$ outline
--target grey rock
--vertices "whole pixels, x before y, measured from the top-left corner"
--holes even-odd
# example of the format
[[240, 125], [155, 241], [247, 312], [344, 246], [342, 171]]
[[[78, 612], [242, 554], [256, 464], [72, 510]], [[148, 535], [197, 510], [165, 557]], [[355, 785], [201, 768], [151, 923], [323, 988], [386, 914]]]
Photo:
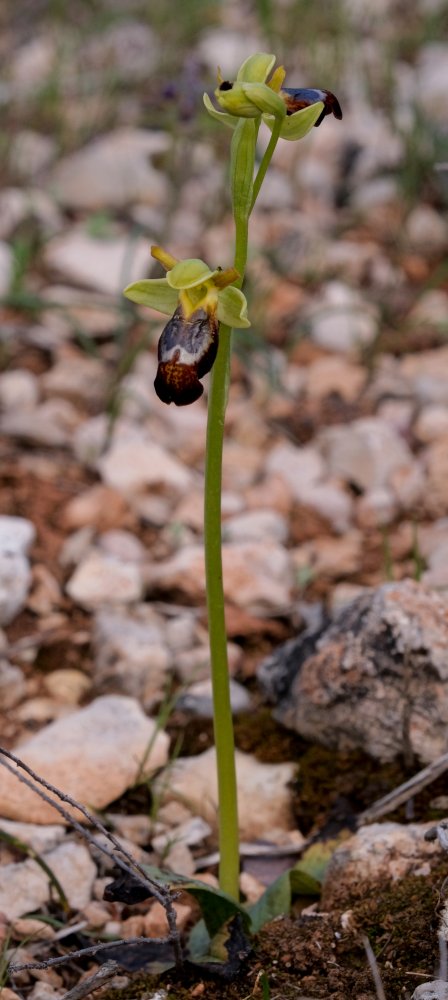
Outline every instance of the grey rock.
[[[132, 784], [146, 755], [143, 771], [148, 776], [167, 762], [169, 739], [163, 731], [156, 731], [156, 723], [144, 714], [138, 702], [131, 698], [115, 695], [108, 695], [97, 699], [88, 706], [74, 711], [49, 725], [16, 748], [16, 754], [45, 779], [91, 809], [102, 809], [120, 796]], [[54, 823], [57, 814], [51, 805], [43, 801], [31, 790], [18, 781], [16, 774], [5, 771], [0, 782], [0, 814], [12, 819], [41, 823]]]
[[137, 605], [131, 613], [121, 609], [112, 612], [104, 609], [97, 612], [95, 617], [93, 637], [94, 653], [94, 682], [103, 691], [116, 691], [139, 698], [145, 706], [149, 706], [155, 698], [162, 696], [167, 672], [172, 664], [172, 655], [167, 647], [162, 620], [147, 604]]
[[67, 593], [77, 604], [89, 610], [104, 606], [137, 602], [143, 595], [143, 577], [141, 567], [136, 563], [122, 560], [93, 548], [85, 556], [67, 583], [66, 588]]
[[26, 555], [34, 541], [36, 533], [33, 523], [25, 518], [5, 515], [0, 515], [0, 554], [17, 554]]
[[341, 352], [356, 350], [371, 343], [377, 334], [378, 321], [374, 308], [355, 291], [341, 282], [332, 281], [322, 289], [318, 304], [312, 306], [308, 315], [311, 337], [316, 344], [326, 349]]
[[122, 208], [135, 201], [159, 207], [167, 202], [168, 186], [164, 174], [152, 165], [151, 158], [166, 153], [169, 147], [169, 137], [163, 133], [125, 127], [93, 140], [83, 149], [61, 160], [55, 169], [51, 178], [51, 187], [60, 201], [69, 208], [89, 210], [107, 208]]
[[14, 369], [0, 374], [0, 405], [4, 410], [25, 409], [32, 408], [37, 405], [39, 394], [38, 382], [36, 376], [32, 373], [25, 369]]
[[445, 980], [435, 980], [430, 982], [419, 985], [413, 993], [411, 1000], [448, 1000], [448, 982]]
[[[206, 679], [195, 683], [189, 686], [188, 690], [180, 696], [177, 702], [177, 708], [203, 718], [213, 718], [213, 708], [212, 683], [210, 679]], [[250, 711], [252, 705], [252, 701], [249, 693], [242, 685], [232, 679], [230, 682], [230, 696], [232, 713], [235, 714]]]
[[4, 710], [8, 710], [16, 705], [24, 696], [26, 692], [26, 681], [22, 670], [17, 666], [12, 665], [4, 659], [0, 659], [0, 708]]
[[6, 819], [0, 817], [0, 829], [9, 835], [18, 839], [40, 854], [50, 851], [60, 843], [64, 838], [66, 834], [66, 829], [63, 825], [55, 824], [40, 825], [36, 824]]
[[389, 881], [395, 881], [410, 875], [423, 876], [429, 872], [429, 861], [440, 856], [440, 848], [437, 842], [425, 840], [425, 835], [432, 824], [415, 823], [406, 825], [394, 822], [384, 822], [363, 826], [358, 831], [336, 848], [325, 874], [323, 889], [323, 908], [331, 907], [333, 893], [348, 890], [350, 886], [365, 882], [369, 884], [376, 882], [382, 886]]
[[413, 467], [414, 461], [411, 451], [404, 440], [387, 422], [376, 417], [359, 419], [348, 426], [336, 426], [323, 431], [320, 438], [323, 453], [328, 463], [331, 474], [340, 477], [348, 483], [353, 483], [364, 491], [372, 491], [387, 487], [394, 474]]
[[28, 912], [39, 910], [49, 899], [49, 883], [47, 875], [35, 861], [28, 859], [18, 864], [13, 863], [2, 866], [1, 871], [0, 900], [0, 912], [4, 913], [9, 921], [14, 920]]
[[80, 420], [79, 414], [68, 400], [53, 398], [34, 408], [29, 408], [22, 410], [15, 409], [4, 413], [0, 418], [0, 429], [3, 434], [32, 444], [53, 447], [63, 447], [70, 443], [73, 432]]
[[362, 748], [374, 758], [383, 761], [392, 760], [409, 748], [418, 760], [427, 763], [448, 750], [448, 661], [446, 655], [448, 640], [448, 599], [408, 579], [400, 583], [388, 584], [367, 592], [341, 611], [331, 624], [316, 633], [307, 632], [283, 646], [259, 668], [259, 679], [270, 698], [277, 703], [276, 714], [280, 721], [309, 739], [340, 750]]
[[55, 138], [37, 132], [31, 129], [23, 129], [17, 133], [11, 144], [9, 157], [11, 168], [21, 180], [34, 181], [37, 175], [50, 166], [58, 153], [58, 144]]
[[416, 68], [415, 85], [415, 96], [417, 102], [431, 121], [439, 126], [446, 127], [448, 122], [446, 104], [444, 97], [448, 83], [448, 45], [442, 41], [429, 43], [421, 47]]
[[81, 227], [76, 226], [46, 243], [43, 255], [46, 266], [64, 279], [89, 289], [111, 295], [122, 294], [124, 268], [129, 265], [127, 272], [127, 280], [131, 282], [145, 276], [148, 269], [148, 244], [146, 239], [141, 238], [131, 241], [128, 235], [117, 234], [109, 239], [101, 239], [91, 235]]

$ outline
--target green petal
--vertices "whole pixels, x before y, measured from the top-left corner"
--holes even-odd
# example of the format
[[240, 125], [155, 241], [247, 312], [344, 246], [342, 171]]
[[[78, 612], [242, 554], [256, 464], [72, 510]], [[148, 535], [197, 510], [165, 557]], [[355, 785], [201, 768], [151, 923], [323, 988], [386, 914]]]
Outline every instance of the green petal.
[[219, 87], [215, 90], [214, 95], [219, 105], [229, 114], [244, 118], [259, 118], [262, 110], [267, 111], [271, 111], [270, 107], [259, 108], [259, 105], [252, 101], [250, 96], [246, 95], [246, 87], [262, 87], [272, 93], [264, 84], [242, 84], [236, 81], [227, 89], [222, 89]]
[[203, 99], [204, 105], [210, 116], [218, 121], [222, 124], [226, 125], [234, 129], [236, 126], [237, 122], [235, 117], [224, 112], [216, 110], [213, 105], [208, 94], [204, 92]]
[[[296, 112], [290, 116], [286, 116], [282, 123], [280, 134], [281, 137], [288, 140], [296, 140], [300, 139], [306, 135], [314, 125], [321, 113], [324, 107], [324, 103], [319, 101], [308, 107]], [[272, 132], [274, 122], [274, 118], [267, 116], [263, 116], [263, 119]]]
[[229, 286], [218, 293], [218, 300], [217, 317], [219, 321], [235, 328], [246, 328], [251, 325], [247, 317], [247, 302], [243, 293], [238, 289], [233, 286]]
[[178, 296], [176, 291], [168, 285], [166, 278], [158, 279], [143, 279], [127, 286], [123, 293], [127, 298], [134, 302], [154, 309], [164, 314], [171, 316], [177, 307], [178, 303]]
[[269, 75], [275, 63], [276, 59], [275, 55], [263, 53], [256, 53], [245, 60], [238, 71], [236, 79], [240, 82], [257, 83], [257, 82], [264, 83]]
[[270, 88], [266, 84], [260, 83], [243, 83], [241, 87], [246, 98], [262, 112], [268, 114], [273, 115], [278, 118], [284, 118], [286, 115], [286, 106], [284, 100]]
[[218, 272], [216, 270], [212, 271], [201, 259], [187, 259], [181, 261], [177, 264], [167, 273], [166, 280], [169, 286], [173, 289], [179, 290], [192, 288], [208, 281]]

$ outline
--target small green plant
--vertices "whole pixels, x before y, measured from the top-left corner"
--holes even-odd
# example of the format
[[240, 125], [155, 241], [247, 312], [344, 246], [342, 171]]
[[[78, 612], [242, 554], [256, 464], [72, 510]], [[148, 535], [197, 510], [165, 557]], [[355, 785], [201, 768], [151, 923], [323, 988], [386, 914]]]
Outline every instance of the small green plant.
[[[171, 317], [160, 337], [155, 390], [162, 401], [182, 406], [196, 401], [203, 394], [202, 377], [213, 368], [209, 393], [206, 452], [204, 533], [207, 601], [214, 709], [214, 728], [217, 759], [219, 805], [220, 897], [228, 918], [230, 901], [252, 930], [288, 903], [293, 883], [282, 878], [281, 886], [267, 890], [269, 896], [249, 914], [239, 903], [239, 849], [234, 739], [229, 687], [221, 546], [221, 494], [224, 427], [229, 384], [232, 329], [248, 329], [247, 304], [242, 291], [248, 253], [249, 221], [279, 138], [295, 140], [303, 137], [328, 114], [343, 117], [338, 101], [329, 91], [283, 88], [285, 73], [281, 66], [274, 70], [275, 56], [258, 52], [243, 63], [234, 82], [223, 80], [219, 73], [215, 95], [219, 110], [205, 94], [204, 105], [213, 118], [232, 130], [230, 161], [230, 188], [235, 228], [234, 266], [228, 269], [211, 268], [200, 259], [178, 261], [160, 247], [152, 247], [152, 255], [165, 269], [167, 277], [137, 281], [125, 289], [125, 295], [134, 302], [154, 308]], [[269, 127], [271, 136], [257, 170], [255, 164], [256, 147], [261, 121]], [[211, 937], [216, 931], [216, 899], [213, 920], [204, 917]], [[200, 886], [201, 899], [206, 890]]]

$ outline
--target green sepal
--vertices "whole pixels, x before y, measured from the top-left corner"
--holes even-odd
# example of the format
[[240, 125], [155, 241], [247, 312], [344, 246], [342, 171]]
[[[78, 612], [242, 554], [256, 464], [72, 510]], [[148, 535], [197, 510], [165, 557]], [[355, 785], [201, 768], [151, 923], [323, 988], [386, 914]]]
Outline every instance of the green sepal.
[[255, 53], [244, 61], [237, 73], [236, 81], [247, 83], [265, 83], [265, 82], [275, 63], [276, 58], [275, 55], [263, 53]]
[[205, 262], [200, 259], [187, 259], [178, 262], [171, 270], [167, 272], [166, 281], [171, 288], [179, 290], [188, 289], [203, 284], [213, 278], [214, 275], [218, 273], [217, 270], [212, 271]]
[[218, 294], [218, 298], [217, 317], [219, 321], [233, 328], [247, 328], [251, 325], [247, 315], [247, 302], [245, 296], [240, 290], [233, 286], [229, 286], [224, 289], [220, 290]]
[[234, 216], [248, 218], [250, 213], [253, 195], [253, 181], [257, 132], [256, 122], [252, 120], [240, 120], [233, 134], [231, 146], [230, 181]]
[[[292, 141], [298, 140], [304, 137], [311, 129], [315, 124], [324, 108], [323, 102], [319, 101], [312, 105], [284, 118], [281, 128], [280, 137]], [[271, 131], [273, 130], [274, 120], [271, 116], [263, 115], [263, 119]]]
[[218, 111], [213, 105], [208, 94], [204, 92], [203, 98], [203, 102], [206, 109], [210, 116], [216, 120], [221, 124], [223, 124], [231, 128], [232, 130], [236, 128], [237, 122], [237, 118], [222, 111]]
[[178, 296], [176, 291], [170, 287], [165, 277], [158, 279], [143, 279], [127, 286], [123, 293], [130, 300], [138, 304], [149, 307], [171, 317], [177, 307], [178, 303]]
[[243, 83], [241, 87], [246, 99], [254, 105], [259, 111], [276, 117], [282, 119], [286, 117], [286, 106], [284, 100], [268, 86], [262, 83]]

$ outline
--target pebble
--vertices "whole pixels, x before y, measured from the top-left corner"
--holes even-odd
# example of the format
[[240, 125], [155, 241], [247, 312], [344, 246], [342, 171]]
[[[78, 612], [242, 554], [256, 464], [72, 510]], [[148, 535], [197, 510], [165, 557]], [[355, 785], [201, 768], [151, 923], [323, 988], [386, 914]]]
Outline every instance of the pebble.
[[[181, 694], [177, 702], [177, 708], [188, 713], [204, 718], [213, 718], [213, 700], [212, 683], [210, 679], [197, 681], [189, 686], [186, 692]], [[230, 683], [230, 696], [232, 715], [250, 711], [253, 707], [251, 697], [247, 689], [231, 678]]]
[[35, 540], [36, 534], [35, 528], [31, 521], [21, 517], [13, 517], [2, 515], [0, 517], [0, 552], [3, 554], [17, 554], [26, 555]]
[[0, 912], [4, 913], [11, 922], [29, 912], [35, 912], [45, 905], [49, 897], [49, 884], [48, 877], [41, 867], [31, 859], [21, 862], [1, 866], [0, 897]]
[[81, 418], [78, 411], [68, 400], [53, 398], [33, 408], [28, 408], [21, 410], [16, 409], [5, 412], [0, 418], [0, 431], [7, 436], [19, 439], [33, 445], [48, 447], [61, 447], [68, 446], [71, 442], [73, 432], [80, 423]]
[[105, 367], [102, 361], [98, 358], [89, 357], [70, 349], [57, 360], [50, 370], [41, 376], [40, 384], [46, 397], [61, 397], [75, 403], [88, 404], [94, 399], [97, 405], [103, 403], [108, 381]]
[[24, 607], [31, 582], [31, 571], [29, 561], [16, 545], [13, 534], [10, 542], [5, 539], [0, 544], [0, 626], [7, 625], [14, 620]]
[[405, 234], [411, 246], [422, 253], [435, 253], [442, 252], [446, 249], [448, 241], [448, 228], [443, 218], [435, 209], [428, 205], [420, 204], [412, 210], [407, 219], [405, 229]]
[[62, 825], [49, 823], [43, 826], [38, 824], [18, 821], [7, 819], [2, 817], [0, 823], [3, 831], [27, 845], [34, 851], [39, 854], [43, 854], [51, 850], [55, 847], [64, 839], [66, 832], [66, 828]]
[[0, 708], [6, 712], [16, 706], [25, 696], [27, 689], [25, 676], [20, 667], [10, 664], [7, 660], [0, 658]]
[[25, 369], [16, 369], [3, 372], [0, 376], [0, 402], [2, 409], [6, 410], [34, 408], [37, 405], [39, 397], [39, 388], [36, 376], [32, 373]]
[[[169, 136], [161, 132], [123, 127], [94, 139], [83, 148], [60, 160], [53, 173], [51, 180], [52, 189], [61, 203], [71, 209], [94, 210], [126, 207], [134, 201], [158, 207], [166, 204], [168, 193], [168, 183], [164, 173], [154, 167], [151, 161], [168, 152]], [[146, 266], [149, 264], [149, 248], [146, 244]], [[143, 270], [134, 278], [128, 277], [128, 281], [142, 277]]]
[[167, 647], [162, 620], [152, 610], [149, 605], [137, 605], [132, 612], [126, 612], [119, 608], [115, 611], [103, 609], [95, 614], [93, 635], [94, 663], [93, 675], [95, 683], [103, 690], [116, 690], [139, 698], [145, 706], [152, 704], [155, 700], [163, 695], [168, 671], [172, 664], [172, 655]]
[[105, 531], [120, 527], [126, 519], [127, 509], [126, 501], [116, 490], [102, 484], [95, 484], [72, 498], [64, 508], [64, 524], [70, 529], [92, 527], [100, 531]]
[[274, 446], [268, 455], [265, 468], [268, 475], [275, 475], [284, 480], [291, 491], [295, 500], [301, 502], [305, 491], [309, 490], [322, 481], [325, 473], [325, 467], [322, 457], [316, 448], [309, 446], [300, 448], [287, 443], [282, 443]]
[[93, 610], [102, 606], [133, 603], [141, 599], [143, 592], [143, 578], [140, 566], [134, 562], [125, 562], [112, 556], [103, 553], [99, 550], [93, 548], [84, 557], [67, 583], [66, 592], [74, 602], [87, 610]]
[[312, 340], [321, 347], [336, 352], [349, 352], [357, 350], [370, 344], [377, 335], [378, 321], [375, 311], [369, 303], [362, 300], [359, 294], [341, 282], [332, 281], [322, 289], [318, 305], [313, 306], [309, 313], [308, 318]]
[[443, 406], [435, 404], [430, 404], [422, 408], [422, 409], [414, 425], [413, 430], [415, 436], [420, 443], [427, 444], [431, 443], [444, 436], [448, 439], [448, 406]]
[[149, 258], [147, 241], [140, 236], [133, 240], [127, 235], [117, 235], [107, 240], [92, 236], [80, 226], [75, 226], [47, 242], [43, 252], [44, 262], [47, 268], [65, 280], [86, 288], [110, 295], [117, 296], [123, 292], [123, 268], [126, 260], [130, 262], [126, 280], [130, 283], [143, 277], [148, 270]]
[[109, 450], [98, 462], [98, 468], [105, 484], [125, 495], [136, 493], [150, 487], [172, 491], [178, 494], [186, 492], [191, 485], [192, 477], [191, 473], [187, 468], [160, 445], [147, 440], [124, 440], [114, 442]]
[[406, 469], [412, 470], [414, 460], [411, 452], [405, 441], [384, 421], [378, 418], [372, 417], [354, 421], [351, 425], [331, 427], [323, 431], [320, 436], [322, 451], [327, 461], [332, 475], [338, 476], [350, 484], [354, 484], [360, 489], [367, 492], [388, 486], [393, 473]]
[[448, 83], [448, 45], [443, 41], [434, 41], [422, 45], [418, 54], [415, 81], [415, 100], [431, 123], [444, 127], [447, 121], [445, 108], [443, 106], [443, 94]]
[[91, 680], [86, 674], [77, 669], [67, 667], [54, 670], [45, 675], [44, 682], [45, 689], [51, 697], [66, 704], [76, 706], [88, 692], [91, 686]]
[[[131, 698], [115, 695], [99, 697], [85, 708], [74, 710], [66, 717], [50, 724], [16, 748], [18, 755], [30, 766], [48, 781], [92, 809], [102, 809], [118, 798], [135, 780], [139, 767], [149, 746], [151, 750], [144, 765], [144, 774], [149, 775], [166, 763], [169, 740], [162, 730], [156, 732], [156, 723], [144, 715], [139, 703]], [[18, 781], [16, 775], [5, 771], [0, 786], [0, 815], [16, 819], [40, 823], [55, 822], [55, 810]]]
[[[292, 568], [288, 552], [280, 545], [270, 542], [258, 543], [242, 543], [223, 546], [223, 568], [225, 596], [231, 603], [254, 611], [283, 607], [290, 602], [292, 590]], [[166, 592], [179, 591], [188, 599], [203, 600], [205, 595], [205, 572], [203, 546], [187, 545], [176, 553], [174, 557], [161, 564], [148, 567], [146, 574], [146, 581], [149, 587], [159, 588]]]
[[75, 842], [67, 839], [60, 844], [45, 856], [45, 860], [53, 873], [58, 880], [66, 896], [72, 910], [81, 910], [90, 902], [93, 883], [97, 873], [95, 865], [87, 848], [84, 844]]
[[[291, 763], [265, 764], [258, 762], [255, 757], [237, 750], [235, 755], [238, 787], [239, 835], [247, 841], [265, 836], [271, 829], [278, 828], [289, 830], [293, 828], [289, 784], [294, 777], [295, 765]], [[164, 801], [175, 799], [186, 802], [194, 812], [216, 829], [218, 804], [215, 749], [212, 747], [200, 755], [177, 759], [170, 768], [169, 785], [163, 774], [156, 782]]]
[[226, 520], [223, 529], [223, 537], [226, 542], [262, 541], [266, 539], [281, 543], [286, 543], [289, 534], [288, 525], [285, 517], [278, 513], [268, 509], [264, 510], [260, 508], [231, 517]]
[[448, 1000], [448, 982], [445, 980], [432, 980], [434, 981], [422, 984], [418, 986], [412, 995], [411, 1000]]

